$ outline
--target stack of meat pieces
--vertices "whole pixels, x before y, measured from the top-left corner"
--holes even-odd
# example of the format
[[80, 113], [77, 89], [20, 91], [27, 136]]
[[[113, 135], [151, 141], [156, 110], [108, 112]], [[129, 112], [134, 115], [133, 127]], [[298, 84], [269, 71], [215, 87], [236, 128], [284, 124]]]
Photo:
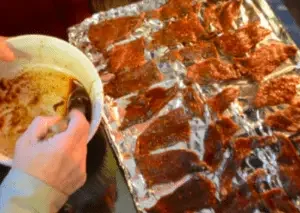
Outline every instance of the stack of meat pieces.
[[[230, 83], [243, 78], [258, 84], [258, 90], [252, 104], [257, 109], [267, 107], [288, 104], [287, 108], [268, 115], [264, 122], [273, 129], [295, 133], [300, 130], [300, 103], [297, 99], [297, 89], [300, 79], [297, 75], [282, 76], [267, 80], [281, 64], [296, 56], [297, 48], [278, 41], [270, 41], [266, 44], [257, 46], [270, 35], [271, 31], [263, 27], [258, 21], [249, 23], [237, 29], [235, 23], [240, 17], [240, 10], [244, 0], [208, 0], [204, 1], [184, 0], [168, 0], [166, 4], [153, 11], [148, 11], [138, 16], [112, 19], [91, 26], [88, 33], [91, 44], [108, 59], [107, 71], [115, 77], [104, 86], [105, 94], [115, 99], [131, 94], [119, 130], [123, 131], [136, 125], [152, 120], [146, 130], [138, 135], [134, 156], [139, 170], [143, 176], [148, 187], [176, 182], [186, 178], [188, 179], [172, 193], [159, 199], [155, 205], [146, 211], [153, 213], [178, 213], [198, 211], [207, 208], [213, 208], [217, 213], [246, 212], [300, 212], [291, 200], [299, 196], [300, 184], [300, 159], [292, 142], [282, 135], [262, 137], [237, 137], [240, 128], [231, 117], [225, 116], [225, 112], [240, 96], [240, 89], [231, 85], [212, 97], [202, 97], [194, 85], [206, 86], [215, 83]], [[268, 172], [259, 165], [240, 184], [233, 181], [246, 160], [254, 154], [253, 150], [267, 147], [276, 147], [279, 178], [283, 185], [283, 189], [276, 186], [261, 187], [270, 179]], [[151, 86], [164, 80], [165, 76], [161, 73], [155, 60], [146, 61], [145, 50], [152, 51], [161, 47], [168, 47], [168, 52], [158, 61], [169, 62], [181, 62], [187, 70], [184, 80], [185, 86], [174, 85], [168, 88]], [[203, 142], [203, 157], [193, 151], [184, 149], [170, 150], [165, 149], [181, 143], [190, 145], [192, 130], [190, 123], [193, 118], [203, 119], [207, 105], [213, 120], [209, 125]], [[117, 43], [126, 39], [143, 25], [145, 19], [158, 19], [164, 24], [163, 28], [151, 34], [152, 40], [148, 41], [142, 37], [126, 43]], [[182, 97], [182, 106], [155, 118], [168, 103], [178, 96]], [[216, 183], [207, 178], [206, 174], [212, 174], [220, 181]], [[230, 157], [223, 156], [226, 151], [230, 151]]]

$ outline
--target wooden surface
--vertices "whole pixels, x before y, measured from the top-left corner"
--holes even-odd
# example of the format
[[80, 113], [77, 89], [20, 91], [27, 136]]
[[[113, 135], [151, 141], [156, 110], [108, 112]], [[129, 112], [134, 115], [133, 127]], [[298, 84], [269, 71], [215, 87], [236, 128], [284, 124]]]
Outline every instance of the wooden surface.
[[284, 0], [284, 1], [290, 12], [296, 21], [299, 27], [300, 25], [300, 1], [298, 0]]

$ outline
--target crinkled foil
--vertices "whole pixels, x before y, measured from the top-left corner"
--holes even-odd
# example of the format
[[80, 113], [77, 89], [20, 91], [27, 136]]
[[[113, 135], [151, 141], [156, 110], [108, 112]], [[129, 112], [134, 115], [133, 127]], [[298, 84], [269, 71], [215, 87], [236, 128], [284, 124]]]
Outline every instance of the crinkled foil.
[[[103, 118], [107, 125], [110, 134], [111, 144], [118, 158], [120, 165], [124, 171], [127, 182], [134, 199], [137, 209], [144, 213], [146, 209], [154, 205], [159, 198], [174, 191], [179, 186], [189, 179], [189, 175], [175, 183], [154, 186], [149, 189], [146, 184], [136, 165], [134, 157], [134, 151], [137, 137], [159, 116], [165, 115], [172, 110], [181, 107], [186, 108], [183, 102], [182, 94], [180, 93], [175, 97], [155, 116], [147, 122], [133, 126], [121, 132], [118, 129], [124, 117], [125, 109], [129, 102], [130, 97], [136, 95], [136, 93], [114, 100], [109, 97], [105, 98], [105, 108]], [[238, 101], [232, 104], [229, 110], [226, 111], [226, 115], [231, 117], [242, 128], [234, 137], [260, 135], [264, 136], [273, 134], [272, 130], [263, 125], [263, 120], [267, 113], [275, 111], [278, 107], [271, 107], [261, 110], [249, 108], [251, 102], [254, 96], [257, 85], [252, 84], [245, 80], [240, 80], [227, 84], [214, 84], [205, 86], [193, 85], [194, 88], [204, 100], [215, 95], [227, 86], [236, 86], [240, 88], [241, 94]], [[142, 2], [98, 13], [69, 29], [69, 41], [85, 53], [98, 69], [104, 83], [106, 83], [105, 77], [101, 75], [105, 70], [107, 62], [102, 55], [95, 50], [90, 43], [87, 34], [90, 25], [108, 19], [125, 16], [137, 15], [144, 11], [151, 10], [159, 7], [165, 3], [165, 0], [144, 0]], [[235, 23], [235, 28], [238, 28], [250, 22], [259, 20], [262, 26], [271, 30], [273, 33], [264, 40], [258, 44], [258, 46], [267, 43], [271, 40], [280, 40], [290, 44], [295, 44], [292, 40], [265, 0], [244, 0], [241, 10], [241, 16]], [[269, 147], [254, 150], [250, 158], [246, 160], [247, 166], [238, 170], [239, 180], [235, 179], [233, 181], [237, 184], [246, 180], [247, 176], [256, 169], [255, 162], [260, 162], [262, 168], [268, 171], [268, 180], [270, 187], [280, 187], [282, 184], [277, 175], [277, 168], [275, 155]], [[184, 89], [183, 78], [186, 72], [185, 66], [179, 62], [161, 62], [157, 59], [164, 55], [168, 48], [163, 47], [153, 52], [145, 50], [145, 56], [147, 60], [155, 60], [160, 71], [164, 74], [165, 78], [163, 82], [152, 85], [152, 88], [159, 87], [169, 88], [176, 83]], [[204, 151], [204, 141], [208, 126], [214, 118], [206, 106], [204, 119], [193, 118], [190, 122], [192, 133], [189, 145], [181, 143], [163, 150], [155, 151], [160, 152], [172, 149], [192, 149], [198, 154], [200, 159], [203, 159]], [[126, 43], [143, 36], [147, 39], [151, 39], [151, 34], [156, 31], [162, 28], [164, 24], [157, 20], [145, 20], [143, 25], [138, 29], [127, 39], [118, 43]], [[300, 67], [296, 65], [300, 58], [299, 53], [294, 61], [290, 60], [285, 63], [274, 72], [269, 78], [288, 73], [293, 73], [298, 74]], [[222, 173], [223, 166], [219, 166], [221, 167], [213, 174], [203, 172], [204, 175], [212, 180], [218, 188], [219, 184], [218, 174]], [[230, 155], [230, 149], [224, 153], [224, 162]], [[203, 209], [198, 212], [215, 212], [211, 209]], [[299, 201], [293, 202], [300, 208]]]

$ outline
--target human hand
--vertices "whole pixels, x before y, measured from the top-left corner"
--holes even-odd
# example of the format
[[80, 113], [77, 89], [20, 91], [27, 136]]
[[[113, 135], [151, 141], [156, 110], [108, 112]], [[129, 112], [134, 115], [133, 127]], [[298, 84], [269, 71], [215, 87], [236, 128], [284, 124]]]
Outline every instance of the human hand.
[[15, 58], [14, 53], [11, 51], [6, 42], [6, 38], [0, 36], [0, 60], [7, 61], [13, 61]]
[[17, 143], [12, 167], [19, 169], [43, 181], [49, 185], [69, 196], [82, 186], [86, 180], [86, 159], [89, 124], [82, 113], [74, 109], [70, 114], [70, 122], [66, 131], [44, 141], [39, 140], [46, 134], [48, 129], [61, 119], [58, 117], [39, 117], [35, 119], [24, 134], [20, 138]]

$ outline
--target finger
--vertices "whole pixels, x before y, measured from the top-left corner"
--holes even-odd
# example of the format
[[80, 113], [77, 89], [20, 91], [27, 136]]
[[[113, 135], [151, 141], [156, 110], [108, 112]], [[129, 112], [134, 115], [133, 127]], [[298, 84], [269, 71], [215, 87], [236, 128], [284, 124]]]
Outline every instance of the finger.
[[4, 37], [0, 37], [0, 60], [9, 61], [13, 61], [15, 58], [15, 56], [13, 52], [8, 46], [5, 40], [7, 39]]
[[70, 119], [70, 121], [67, 129], [65, 133], [66, 134], [70, 137], [71, 137], [78, 142], [77, 143], [84, 140], [84, 139], [88, 137], [89, 129], [89, 124], [84, 115], [80, 111], [76, 110], [72, 110], [69, 115]]
[[49, 117], [39, 116], [40, 117], [36, 117], [28, 128], [25, 134], [28, 134], [31, 141], [31, 142], [35, 142], [39, 140], [45, 136], [50, 128], [52, 126], [58, 122], [61, 118], [58, 116]]

